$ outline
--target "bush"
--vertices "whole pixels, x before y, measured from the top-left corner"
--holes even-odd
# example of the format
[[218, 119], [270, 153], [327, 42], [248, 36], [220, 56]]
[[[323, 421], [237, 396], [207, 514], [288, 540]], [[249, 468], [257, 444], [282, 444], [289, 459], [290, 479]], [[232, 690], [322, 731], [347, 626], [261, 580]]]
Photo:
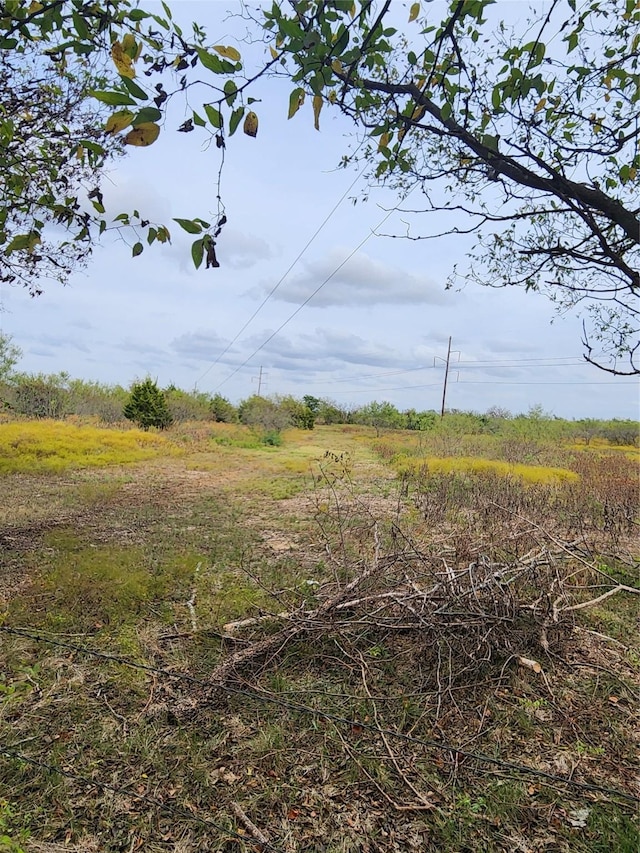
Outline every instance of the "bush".
[[3, 401], [6, 407], [17, 414], [36, 419], [61, 419], [68, 413], [69, 405], [68, 374], [63, 373], [49, 375], [41, 374], [14, 374], [6, 383], [3, 390]]
[[190, 392], [184, 391], [171, 384], [164, 393], [166, 403], [172, 418], [172, 422], [199, 421], [209, 421], [214, 419], [211, 409], [211, 400], [208, 394], [194, 391]]
[[163, 392], [158, 388], [156, 383], [149, 378], [142, 382], [132, 384], [129, 400], [124, 407], [123, 413], [126, 419], [134, 421], [142, 429], [147, 430], [152, 426], [162, 430], [167, 428], [172, 423], [172, 417]]

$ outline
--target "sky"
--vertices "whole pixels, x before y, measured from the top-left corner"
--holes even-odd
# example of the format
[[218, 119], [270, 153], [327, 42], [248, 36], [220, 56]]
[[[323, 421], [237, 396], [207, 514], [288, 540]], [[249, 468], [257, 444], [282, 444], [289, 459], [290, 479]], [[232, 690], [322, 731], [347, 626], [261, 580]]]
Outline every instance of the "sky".
[[[86, 269], [74, 275], [67, 287], [48, 282], [42, 295], [32, 299], [23, 289], [2, 285], [0, 325], [24, 351], [19, 370], [48, 373], [67, 371], [72, 377], [125, 386], [146, 376], [184, 388], [222, 394], [234, 403], [254, 393], [312, 395], [349, 407], [386, 399], [401, 409], [440, 409], [449, 337], [452, 345], [446, 407], [483, 412], [495, 405], [519, 414], [537, 405], [561, 417], [639, 418], [638, 382], [607, 375], [582, 359], [581, 320], [574, 315], [558, 316], [544, 295], [477, 286], [445, 290], [454, 262], [463, 265], [470, 245], [461, 235], [412, 242], [383, 235], [406, 233], [408, 216], [394, 209], [399, 200], [391, 191], [369, 190], [356, 168], [339, 169], [340, 158], [358, 145], [351, 125], [334, 110], [323, 109], [319, 133], [314, 128], [310, 103], [287, 122], [290, 83], [273, 80], [260, 83], [254, 93], [260, 124], [255, 140], [238, 132], [228, 141], [221, 190], [228, 220], [216, 247], [221, 268], [195, 271], [190, 258], [191, 239], [171, 219], [215, 216], [219, 151], [202, 145], [202, 136], [172, 132], [187, 116], [179, 104], [170, 114], [157, 143], [146, 149], [135, 149], [111, 167], [104, 186], [108, 212], [135, 209], [170, 226], [172, 245], [153, 247], [132, 260], [130, 244], [105, 236]], [[248, 48], [234, 37], [238, 26], [226, 18], [233, 1], [199, 2], [173, 0], [174, 16], [184, 24], [195, 19], [207, 26], [213, 43], [233, 44], [260, 57], [262, 48]], [[516, 0], [501, 0], [499, 10], [516, 18], [526, 6]], [[438, 223], [419, 222], [426, 235]], [[395, 9], [406, 15], [405, 4], [398, 1]]]

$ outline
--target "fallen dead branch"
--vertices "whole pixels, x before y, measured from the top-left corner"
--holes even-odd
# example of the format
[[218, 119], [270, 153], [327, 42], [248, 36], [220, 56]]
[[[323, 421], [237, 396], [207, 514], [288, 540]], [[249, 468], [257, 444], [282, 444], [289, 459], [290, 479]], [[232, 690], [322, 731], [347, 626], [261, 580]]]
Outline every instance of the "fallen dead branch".
[[244, 827], [257, 842], [263, 846], [271, 846], [269, 838], [254, 824], [238, 804], [234, 800], [230, 804], [232, 811]]

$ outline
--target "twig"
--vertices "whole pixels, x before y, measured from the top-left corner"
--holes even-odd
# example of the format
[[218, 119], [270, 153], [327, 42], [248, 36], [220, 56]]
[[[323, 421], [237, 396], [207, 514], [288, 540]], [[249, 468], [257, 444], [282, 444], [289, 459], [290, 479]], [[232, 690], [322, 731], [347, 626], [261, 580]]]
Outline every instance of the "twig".
[[234, 800], [230, 804], [232, 810], [236, 816], [256, 841], [263, 846], [270, 846], [269, 838], [254, 824], [238, 804]]
[[636, 594], [640, 594], [640, 589], [623, 585], [619, 585], [614, 588], [609, 590], [596, 598], [588, 601], [561, 608], [559, 612], [575, 611], [587, 608], [593, 606], [622, 591]]
[[193, 634], [197, 632], [197, 624], [195, 608], [195, 603], [197, 591], [197, 587], [196, 587], [198, 576], [202, 563], [198, 562], [194, 572], [194, 576], [192, 592], [191, 596], [187, 602], [187, 606], [190, 614]]

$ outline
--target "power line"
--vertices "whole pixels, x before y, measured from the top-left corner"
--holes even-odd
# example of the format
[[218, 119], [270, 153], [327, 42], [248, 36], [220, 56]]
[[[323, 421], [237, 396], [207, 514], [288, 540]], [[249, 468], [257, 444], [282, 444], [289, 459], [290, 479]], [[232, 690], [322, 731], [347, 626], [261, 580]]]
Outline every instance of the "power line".
[[[552, 385], [606, 385], [610, 387], [614, 387], [612, 382], [600, 381], [564, 381], [560, 380], [540, 381], [518, 381], [496, 380], [460, 380], [460, 384], [466, 384], [519, 385], [543, 385], [547, 386]], [[616, 382], [616, 388], [620, 385], [638, 385], [640, 381], [626, 381], [622, 382]]]
[[323, 288], [348, 262], [388, 219], [395, 212], [396, 208], [391, 208], [383, 218], [361, 241], [349, 254], [321, 283], [288, 317], [267, 339], [248, 356], [242, 364], [241, 364], [216, 387], [216, 391], [240, 371], [259, 352], [275, 337], [285, 328], [288, 324]]
[[374, 392], [378, 393], [383, 392], [408, 390], [421, 389], [435, 387], [441, 387], [441, 382], [436, 383], [421, 384], [390, 387], [384, 388], [362, 388], [350, 389], [346, 391], [335, 391], [334, 394], [349, 394], [370, 393]]
[[[522, 764], [507, 761], [461, 748], [447, 742], [428, 739], [417, 738], [396, 730], [384, 728], [368, 722], [348, 718], [295, 702], [287, 701], [257, 688], [245, 689], [226, 683], [222, 691], [275, 705], [284, 709], [303, 713], [352, 727], [356, 725], [362, 729], [410, 743], [455, 754], [459, 756], [512, 771], [549, 780], [555, 783], [564, 784], [581, 790], [598, 792], [634, 803], [640, 803], [640, 798], [616, 789], [566, 778]], [[114, 662], [135, 669], [149, 672], [165, 677], [197, 684], [210, 690], [216, 688], [215, 684], [185, 673], [176, 672], [140, 663], [71, 643], [46, 637], [28, 630], [11, 628], [0, 624], [0, 631], [6, 633], [31, 639], [38, 642], [73, 650], [86, 655]]]
[[[279, 288], [316, 238], [320, 233], [358, 181], [369, 164], [365, 164], [362, 170], [358, 173], [356, 177], [331, 210], [275, 285], [225, 348], [207, 368], [195, 383], [196, 386], [224, 356], [256, 317]], [[359, 147], [362, 147], [362, 142]], [[360, 149], [358, 148], [355, 153]]]
[[[324, 382], [314, 383], [308, 387], [314, 388], [326, 385], [332, 385], [349, 382], [358, 382], [364, 380], [388, 377], [426, 370], [442, 370], [441, 365], [422, 365], [404, 369], [371, 374], [362, 374], [351, 377], [339, 378]], [[548, 359], [515, 359], [511, 361], [462, 361], [456, 362], [456, 367], [467, 369], [474, 368], [485, 369], [493, 367], [507, 367], [520, 364], [525, 361], [541, 362]], [[590, 366], [586, 361], [582, 360], [574, 363], [554, 361], [548, 364], [539, 364], [523, 365], [523, 367], [529, 367], [533, 369]], [[567, 357], [548, 357], [551, 358], [580, 358], [569, 356]], [[407, 386], [411, 387], [421, 387], [419, 386]]]

